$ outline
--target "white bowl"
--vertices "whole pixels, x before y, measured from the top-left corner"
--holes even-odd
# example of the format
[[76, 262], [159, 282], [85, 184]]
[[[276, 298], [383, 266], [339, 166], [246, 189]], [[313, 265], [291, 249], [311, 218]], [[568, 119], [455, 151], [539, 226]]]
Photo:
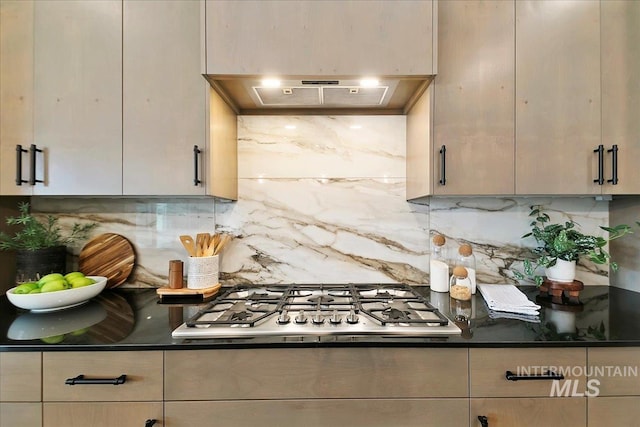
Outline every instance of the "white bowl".
[[68, 289], [60, 291], [31, 294], [14, 294], [15, 287], [8, 290], [6, 294], [10, 302], [17, 307], [30, 310], [34, 312], [44, 312], [64, 309], [82, 304], [99, 294], [105, 287], [107, 283], [107, 278], [102, 276], [86, 276], [96, 281], [96, 283], [82, 287]]
[[12, 340], [30, 340], [66, 334], [87, 328], [102, 321], [107, 317], [107, 313], [104, 307], [98, 301], [89, 301], [81, 306], [66, 310], [53, 311], [44, 313], [32, 312], [27, 312], [18, 316], [11, 324], [7, 332], [7, 337]]

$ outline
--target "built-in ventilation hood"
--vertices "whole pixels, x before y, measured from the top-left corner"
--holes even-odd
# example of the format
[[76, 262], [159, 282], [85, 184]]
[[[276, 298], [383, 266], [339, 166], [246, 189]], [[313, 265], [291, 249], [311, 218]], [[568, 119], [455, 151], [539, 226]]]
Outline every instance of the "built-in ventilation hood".
[[228, 76], [204, 75], [211, 85], [238, 114], [392, 114], [406, 114], [417, 98], [432, 80], [432, 76], [390, 77], [377, 78], [377, 81], [364, 81], [357, 77], [318, 77], [300, 76], [280, 78], [276, 84], [272, 81], [264, 81], [262, 77]]

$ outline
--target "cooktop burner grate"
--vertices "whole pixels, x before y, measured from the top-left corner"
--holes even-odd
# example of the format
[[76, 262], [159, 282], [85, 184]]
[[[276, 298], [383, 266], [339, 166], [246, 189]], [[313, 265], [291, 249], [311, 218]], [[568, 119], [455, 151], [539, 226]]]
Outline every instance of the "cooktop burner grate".
[[223, 337], [245, 337], [271, 335], [293, 336], [320, 335], [392, 335], [425, 336], [458, 333], [459, 329], [421, 295], [408, 285], [400, 284], [293, 284], [289, 285], [238, 285], [227, 290], [221, 295], [206, 305], [172, 333], [174, 337], [208, 338]]

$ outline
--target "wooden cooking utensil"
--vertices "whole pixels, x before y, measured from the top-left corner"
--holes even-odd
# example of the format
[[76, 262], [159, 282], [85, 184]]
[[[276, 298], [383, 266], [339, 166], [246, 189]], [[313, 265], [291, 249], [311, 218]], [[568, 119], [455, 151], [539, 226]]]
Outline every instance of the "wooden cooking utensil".
[[231, 239], [231, 236], [227, 235], [225, 235], [220, 238], [220, 242], [219, 243], [214, 250], [214, 255], [215, 255], [219, 254], [228, 241]]
[[204, 253], [208, 246], [209, 245], [210, 235], [209, 233], [198, 233], [196, 237], [196, 252], [198, 253], [195, 255], [199, 257], [204, 256]]
[[189, 255], [193, 257], [197, 256], [195, 243], [192, 237], [187, 235], [182, 235], [181, 234], [180, 239], [184, 247], [187, 251]]
[[204, 250], [202, 255], [206, 257], [214, 255], [216, 239], [214, 237], [216, 236], [211, 236], [211, 237], [206, 248]]

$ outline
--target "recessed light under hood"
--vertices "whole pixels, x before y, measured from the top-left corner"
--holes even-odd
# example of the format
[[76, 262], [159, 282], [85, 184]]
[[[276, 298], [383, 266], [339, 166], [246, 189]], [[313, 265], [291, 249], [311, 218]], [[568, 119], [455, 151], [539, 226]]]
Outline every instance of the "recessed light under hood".
[[390, 97], [397, 85], [397, 81], [387, 81], [373, 85], [361, 85], [360, 80], [321, 80], [303, 79], [299, 80], [289, 80], [281, 81], [278, 88], [271, 85], [255, 84], [245, 81], [245, 86], [257, 106], [264, 107], [283, 107], [287, 108], [314, 107], [333, 107], [337, 108], [352, 107], [385, 107], [389, 102]]

